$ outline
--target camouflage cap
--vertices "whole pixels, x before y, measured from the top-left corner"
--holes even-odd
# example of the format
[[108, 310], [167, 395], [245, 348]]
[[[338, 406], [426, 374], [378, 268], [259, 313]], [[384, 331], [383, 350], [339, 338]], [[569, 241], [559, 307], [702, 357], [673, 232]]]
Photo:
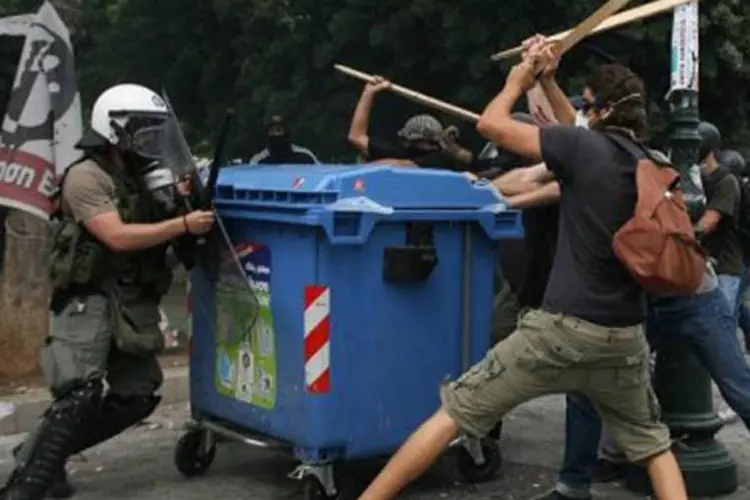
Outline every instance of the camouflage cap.
[[443, 127], [439, 120], [432, 116], [426, 114], [422, 114], [411, 117], [405, 124], [402, 129], [398, 132], [398, 136], [407, 140], [427, 140], [436, 141], [443, 131]]

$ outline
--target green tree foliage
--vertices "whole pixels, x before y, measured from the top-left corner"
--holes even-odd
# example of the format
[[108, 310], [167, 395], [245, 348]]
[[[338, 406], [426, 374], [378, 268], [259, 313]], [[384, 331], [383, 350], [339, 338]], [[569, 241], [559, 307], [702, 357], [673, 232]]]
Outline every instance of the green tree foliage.
[[[240, 119], [234, 153], [247, 156], [262, 146], [262, 122], [270, 112], [289, 115], [296, 141], [314, 149], [322, 158], [351, 160], [355, 157], [344, 138], [362, 84], [333, 71], [332, 64], [339, 62], [367, 72], [381, 74], [401, 84], [478, 112], [502, 86], [508, 66], [491, 62], [490, 53], [514, 45], [534, 32], [553, 33], [570, 27], [590, 14], [602, 1], [594, 0], [505, 1], [389, 0], [90, 0], [80, 3], [82, 12], [74, 38], [81, 89], [85, 107], [107, 86], [128, 80], [167, 90], [196, 150], [209, 150], [225, 109], [232, 106]], [[743, 35], [743, 21], [750, 16], [750, 3], [739, 0], [717, 0], [701, 4], [701, 114], [724, 129], [728, 145], [750, 150], [749, 94], [750, 72], [750, 38]], [[571, 93], [579, 92], [586, 69], [609, 58], [631, 65], [648, 83], [654, 114], [656, 139], [663, 138], [666, 108], [663, 98], [669, 83], [671, 15], [663, 15], [621, 30], [591, 38], [566, 57], [560, 75]], [[391, 134], [409, 114], [425, 110], [394, 95], [384, 95], [377, 100], [372, 129], [381, 134]], [[0, 91], [8, 87], [8, 69], [17, 59], [4, 42], [0, 51]], [[0, 13], [30, 11], [28, 0], [4, 0]], [[470, 125], [458, 123], [472, 147], [480, 144]]]

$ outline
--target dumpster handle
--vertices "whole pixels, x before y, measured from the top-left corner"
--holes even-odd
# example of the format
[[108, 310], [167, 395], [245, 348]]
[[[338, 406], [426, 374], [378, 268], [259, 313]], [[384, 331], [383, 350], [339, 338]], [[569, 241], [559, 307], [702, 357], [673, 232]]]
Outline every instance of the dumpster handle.
[[383, 206], [363, 196], [358, 197], [345, 198], [324, 207], [318, 217], [328, 237], [330, 243], [334, 245], [361, 245], [366, 242], [379, 218], [394, 214], [394, 208]]
[[472, 353], [471, 352], [472, 342], [471, 333], [472, 323], [471, 319], [472, 297], [472, 254], [472, 225], [468, 222], [464, 224], [463, 253], [462, 288], [462, 324], [461, 328], [462, 348], [462, 372], [466, 372], [471, 366]]

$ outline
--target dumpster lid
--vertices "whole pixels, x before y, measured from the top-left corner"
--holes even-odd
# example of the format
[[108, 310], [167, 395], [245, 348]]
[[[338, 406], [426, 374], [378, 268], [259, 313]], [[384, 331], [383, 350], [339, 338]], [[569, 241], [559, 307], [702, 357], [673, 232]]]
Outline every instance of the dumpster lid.
[[295, 205], [331, 204], [344, 199], [365, 198], [379, 205], [393, 209], [476, 209], [505, 204], [503, 199], [496, 189], [486, 181], [474, 182], [462, 173], [434, 169], [394, 167], [383, 165], [244, 165], [222, 168], [218, 179], [215, 201], [252, 202], [287, 203]]

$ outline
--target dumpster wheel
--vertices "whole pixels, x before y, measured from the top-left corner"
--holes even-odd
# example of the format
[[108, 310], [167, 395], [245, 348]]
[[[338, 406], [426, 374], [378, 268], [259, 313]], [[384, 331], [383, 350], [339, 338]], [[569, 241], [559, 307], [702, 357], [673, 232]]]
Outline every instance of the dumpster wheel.
[[313, 475], [306, 476], [302, 479], [302, 483], [303, 500], [330, 500], [338, 497], [331, 497], [326, 494], [325, 489], [318, 479]]
[[207, 471], [214, 461], [216, 453], [216, 446], [214, 440], [207, 444], [207, 442], [210, 438], [206, 430], [200, 428], [196, 428], [189, 431], [181, 437], [177, 444], [174, 455], [174, 463], [179, 472], [186, 477], [193, 477], [201, 475]]
[[482, 463], [477, 463], [477, 461], [467, 446], [456, 446], [456, 465], [459, 473], [464, 480], [470, 483], [480, 483], [493, 480], [502, 464], [502, 458], [499, 444], [497, 440], [490, 438], [486, 438], [475, 443], [481, 447], [481, 453], [483, 457]]

